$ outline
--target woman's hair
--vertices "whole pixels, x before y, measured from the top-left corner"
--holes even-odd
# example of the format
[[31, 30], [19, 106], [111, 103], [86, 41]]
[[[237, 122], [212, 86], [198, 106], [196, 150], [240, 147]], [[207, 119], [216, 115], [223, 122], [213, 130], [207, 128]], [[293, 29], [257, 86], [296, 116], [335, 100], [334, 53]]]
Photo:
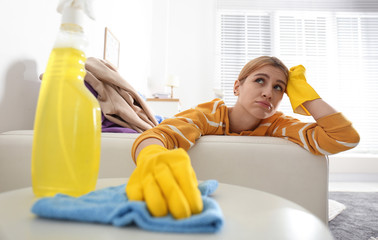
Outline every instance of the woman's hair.
[[275, 57], [263, 56], [261, 56], [250, 61], [244, 66], [240, 73], [238, 77], [238, 79], [242, 84], [244, 81], [250, 74], [258, 69], [267, 65], [271, 65], [271, 66], [279, 68], [285, 75], [286, 76], [286, 80], [288, 80], [289, 72], [288, 68], [282, 63], [282, 61]]

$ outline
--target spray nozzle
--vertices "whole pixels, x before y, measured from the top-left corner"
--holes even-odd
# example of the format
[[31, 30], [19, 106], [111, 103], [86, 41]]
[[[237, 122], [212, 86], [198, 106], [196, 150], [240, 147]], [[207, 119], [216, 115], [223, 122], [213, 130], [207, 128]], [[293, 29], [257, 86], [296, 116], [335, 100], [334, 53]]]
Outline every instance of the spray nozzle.
[[93, 20], [95, 19], [94, 14], [92, 0], [60, 0], [58, 4], [57, 11], [63, 15], [62, 18], [62, 23], [72, 23], [80, 25], [82, 25], [83, 19], [83, 13]]

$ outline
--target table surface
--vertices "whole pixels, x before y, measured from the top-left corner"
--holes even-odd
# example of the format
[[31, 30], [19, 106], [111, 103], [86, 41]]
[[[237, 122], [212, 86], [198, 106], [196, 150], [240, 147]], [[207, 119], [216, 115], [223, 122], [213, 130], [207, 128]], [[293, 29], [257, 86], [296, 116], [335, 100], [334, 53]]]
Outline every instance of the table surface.
[[[34, 196], [31, 188], [26, 188], [0, 193], [0, 239], [4, 240], [9, 239], [41, 240], [48, 239], [60, 240], [75, 239], [163, 239], [191, 239], [195, 238], [202, 239], [262, 239], [315, 240], [324, 240], [333, 239], [328, 227], [316, 217], [300, 206], [287, 200], [271, 194], [256, 190], [239, 186], [220, 183], [218, 189], [211, 195], [221, 207], [224, 217], [224, 225], [220, 232], [213, 234], [191, 234], [161, 233], [145, 231], [134, 226], [116, 227], [110, 225], [43, 219], [37, 217], [30, 212], [31, 207], [38, 198]], [[112, 186], [116, 186], [127, 182], [127, 179], [100, 179], [97, 184], [97, 189]]]

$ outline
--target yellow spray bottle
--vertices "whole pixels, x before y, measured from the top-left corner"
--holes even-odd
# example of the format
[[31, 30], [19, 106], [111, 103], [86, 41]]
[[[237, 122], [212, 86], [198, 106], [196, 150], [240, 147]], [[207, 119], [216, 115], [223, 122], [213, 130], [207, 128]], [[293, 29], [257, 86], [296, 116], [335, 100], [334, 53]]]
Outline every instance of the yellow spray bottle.
[[43, 75], [34, 124], [34, 135], [32, 153], [32, 163], [31, 167], [33, 191], [36, 196], [51, 196], [57, 193], [62, 193], [74, 196], [79, 196], [95, 189], [99, 169], [101, 141], [101, 120], [99, 104], [92, 94], [86, 89], [84, 82], [86, 57], [84, 53], [86, 45], [86, 40], [82, 26], [86, 15], [93, 19], [89, 0], [60, 0], [57, 11], [62, 13], [62, 21], [57, 38], [49, 58], [45, 73]]

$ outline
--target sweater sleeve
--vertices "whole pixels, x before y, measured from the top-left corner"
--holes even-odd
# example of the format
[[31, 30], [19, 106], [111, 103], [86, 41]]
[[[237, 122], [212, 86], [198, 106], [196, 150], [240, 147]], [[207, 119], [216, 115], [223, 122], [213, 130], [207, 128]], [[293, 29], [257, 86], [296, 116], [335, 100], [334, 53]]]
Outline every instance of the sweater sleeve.
[[312, 153], [318, 155], [329, 155], [334, 154], [354, 148], [358, 145], [360, 138], [358, 133], [353, 127], [351, 122], [344, 117], [341, 113], [336, 113], [325, 117], [318, 119], [316, 123], [303, 123], [296, 119], [289, 117], [282, 117], [278, 120], [275, 128], [272, 134], [273, 136], [286, 138], [300, 145]]
[[167, 149], [182, 148], [186, 150], [190, 149], [194, 145], [196, 140], [201, 136], [211, 134], [222, 134], [223, 130], [223, 125], [222, 120], [224, 117], [226, 108], [222, 100], [214, 99], [213, 101], [201, 104], [193, 109], [189, 109], [178, 114], [175, 117], [167, 119], [162, 122], [157, 126], [142, 133], [135, 141], [132, 148], [132, 157], [135, 158], [135, 151], [140, 142], [148, 138], [155, 138], [161, 141]]

